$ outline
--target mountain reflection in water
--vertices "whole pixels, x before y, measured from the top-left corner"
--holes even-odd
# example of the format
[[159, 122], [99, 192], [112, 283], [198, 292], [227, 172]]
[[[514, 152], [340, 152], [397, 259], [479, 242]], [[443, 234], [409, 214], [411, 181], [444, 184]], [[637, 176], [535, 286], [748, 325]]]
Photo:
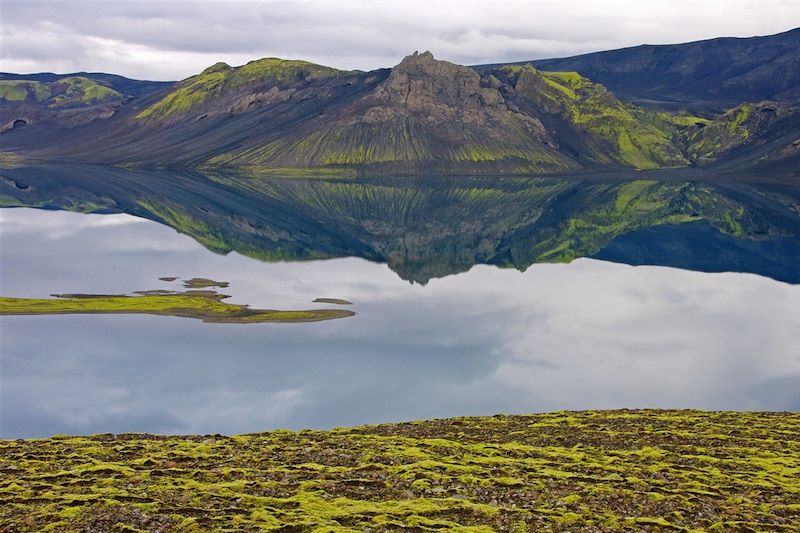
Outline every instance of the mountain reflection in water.
[[800, 188], [790, 184], [721, 180], [702, 180], [636, 173], [636, 180], [607, 180], [504, 177], [395, 178], [305, 178], [210, 173], [130, 170], [110, 167], [68, 166], [19, 167], [0, 171], [0, 198], [4, 206], [26, 206], [100, 213], [128, 213], [160, 222], [191, 236], [208, 249], [221, 254], [232, 251], [266, 261], [291, 261], [354, 256], [388, 264], [401, 278], [420, 283], [467, 270], [479, 263], [524, 270], [536, 262], [567, 262], [580, 257], [595, 257], [622, 263], [674, 266], [693, 270], [750, 272], [793, 283], [800, 283]]

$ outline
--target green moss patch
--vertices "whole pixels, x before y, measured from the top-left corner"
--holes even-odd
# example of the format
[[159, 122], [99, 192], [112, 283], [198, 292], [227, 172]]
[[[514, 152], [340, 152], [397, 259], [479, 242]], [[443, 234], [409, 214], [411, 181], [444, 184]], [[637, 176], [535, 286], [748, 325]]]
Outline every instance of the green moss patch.
[[56, 295], [51, 299], [19, 298], [0, 297], [0, 315], [96, 314], [147, 314], [172, 316], [201, 319], [205, 322], [244, 323], [277, 322], [309, 322], [343, 318], [354, 315], [353, 311], [333, 309], [321, 309], [296, 311], [252, 309], [247, 306], [226, 303], [221, 300], [228, 297], [212, 291], [190, 290], [185, 292], [157, 291], [144, 291], [135, 296], [121, 295], [97, 295], [75, 294]]
[[800, 520], [800, 414], [679, 411], [621, 410], [450, 419], [316, 431], [285, 431], [237, 436], [161, 436], [133, 434], [0, 441], [0, 527], [15, 531], [361, 531], [368, 529], [382, 531], [670, 531], [791, 530]]
[[224, 63], [217, 63], [197, 75], [180, 82], [172, 92], [137, 115], [138, 120], [160, 119], [185, 112], [213, 97], [247, 84], [259, 81], [278, 81], [290, 78], [316, 78], [336, 75], [343, 71], [299, 60], [285, 60], [277, 58], [265, 58], [250, 62], [240, 67], [231, 67]]
[[123, 98], [122, 94], [107, 86], [85, 77], [74, 76], [61, 78], [51, 82], [42, 82], [31, 80], [0, 80], [0, 99], [19, 102], [27, 101], [32, 102], [42, 102], [52, 107], [60, 107], [78, 104], [84, 105], [119, 100]]
[[591, 152], [591, 157], [596, 163], [623, 165], [641, 169], [664, 167], [684, 166], [689, 162], [674, 141], [687, 118], [677, 120], [665, 119], [664, 115], [622, 102], [602, 85], [591, 81], [575, 72], [542, 72], [529, 65], [503, 68], [515, 76], [515, 88], [519, 95], [535, 103], [546, 111], [560, 115], [583, 132]]

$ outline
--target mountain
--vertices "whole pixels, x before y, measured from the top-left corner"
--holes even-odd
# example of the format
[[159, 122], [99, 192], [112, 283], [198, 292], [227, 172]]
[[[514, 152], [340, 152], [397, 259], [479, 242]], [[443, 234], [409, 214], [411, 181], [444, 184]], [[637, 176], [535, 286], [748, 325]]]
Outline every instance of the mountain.
[[797, 187], [763, 180], [757, 185], [736, 181], [653, 180], [648, 171], [638, 172], [634, 181], [504, 177], [418, 178], [342, 178], [292, 179], [207, 172], [147, 171], [89, 165], [24, 166], [0, 171], [0, 207], [23, 206], [99, 213], [122, 212], [158, 221], [190, 236], [212, 251], [225, 254], [233, 251], [262, 260], [299, 260], [354, 256], [385, 263], [403, 279], [424, 283], [433, 278], [465, 271], [480, 263], [521, 269], [540, 262], [566, 262], [588, 256], [635, 264], [658, 264], [705, 271], [753, 272], [800, 284], [800, 196]]
[[[791, 100], [742, 102], [729, 90], [732, 109], [716, 115], [661, 111], [626, 101], [606, 86], [578, 72], [542, 70], [531, 64], [494, 65], [472, 68], [434, 59], [432, 53], [414, 53], [392, 68], [368, 72], [344, 71], [303, 61], [266, 58], [235, 67], [220, 62], [185, 80], [161, 87], [79, 76], [49, 80], [0, 80], [1, 151], [36, 160], [184, 169], [231, 169], [246, 171], [350, 172], [393, 175], [546, 174], [665, 168], [700, 167], [712, 172], [797, 176], [800, 154], [800, 106], [790, 98], [793, 91], [746, 93], [751, 96], [769, 95]], [[785, 42], [797, 36], [796, 31], [781, 35], [754, 41], [740, 53], [763, 65], [785, 64], [796, 50], [786, 51]], [[708, 58], [699, 64], [712, 64], [723, 46], [744, 46], [724, 39], [676, 46]], [[653, 89], [668, 94], [672, 89], [663, 87], [654, 73]], [[772, 84], [781, 82], [772, 70], [766, 69]]]
[[47, 127], [27, 128], [3, 139], [11, 149], [44, 159], [148, 166], [266, 168], [354, 168], [371, 172], [406, 173], [541, 173], [573, 171], [600, 166], [614, 168], [647, 168], [685, 166], [690, 163], [675, 140], [697, 126], [693, 117], [675, 117], [626, 104], [603, 87], [573, 73], [543, 73], [529, 66], [505, 66], [482, 76], [471, 68], [435, 60], [430, 53], [409, 55], [397, 67], [370, 72], [345, 72], [305, 62], [267, 58], [237, 68], [220, 63], [161, 92], [140, 97], [122, 105], [117, 97], [111, 111], [84, 124], [53, 120]]
[[0, 132], [38, 124], [50, 128], [57, 126], [68, 128], [111, 117], [127, 100], [172, 86], [172, 82], [154, 82], [134, 80], [120, 76], [98, 73], [79, 73], [63, 75], [44, 73], [23, 75], [6, 73], [0, 73]]
[[176, 82], [170, 81], [153, 81], [133, 79], [114, 74], [94, 72], [80, 72], [68, 74], [42, 73], [24, 74], [0, 73], [0, 81], [17, 81], [24, 80], [45, 83], [51, 83], [68, 78], [85, 78], [94, 82], [110, 88], [126, 96], [131, 97], [143, 95], [168, 88]]
[[778, 174], [800, 169], [800, 108], [777, 102], [762, 102], [755, 104], [745, 103], [727, 111], [694, 132], [687, 138], [687, 147], [689, 156], [697, 166], [709, 166], [721, 170], [735, 170], [741, 172], [757, 172], [763, 174]]
[[[646, 45], [563, 58], [531, 61], [538, 69], [548, 71], [573, 71], [604, 85], [624, 100], [652, 107], [712, 112], [719, 112], [742, 103], [769, 100], [795, 103], [800, 101], [800, 27], [780, 34], [747, 38], [720, 38], [674, 45]], [[493, 67], [478, 67], [482, 72]]]

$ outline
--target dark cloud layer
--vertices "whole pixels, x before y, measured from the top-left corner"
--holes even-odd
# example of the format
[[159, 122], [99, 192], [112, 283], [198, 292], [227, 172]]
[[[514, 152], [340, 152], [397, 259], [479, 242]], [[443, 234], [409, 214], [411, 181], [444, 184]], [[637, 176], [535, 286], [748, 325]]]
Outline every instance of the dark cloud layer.
[[657, 0], [646, 2], [614, 0], [571, 3], [553, 0], [488, 2], [471, 0], [433, 2], [417, 0], [352, 0], [320, 1], [202, 2], [16, 1], [2, 0], [1, 69], [15, 72], [92, 70], [111, 71], [138, 78], [171, 79], [185, 77], [220, 59], [236, 65], [261, 56], [303, 58], [337, 67], [367, 69], [390, 66], [415, 49], [429, 49], [439, 57], [462, 63], [478, 63], [560, 56], [643, 43], [679, 42], [723, 35], [745, 36], [775, 33], [800, 25], [800, 0], [769, 1], [743, 0]]

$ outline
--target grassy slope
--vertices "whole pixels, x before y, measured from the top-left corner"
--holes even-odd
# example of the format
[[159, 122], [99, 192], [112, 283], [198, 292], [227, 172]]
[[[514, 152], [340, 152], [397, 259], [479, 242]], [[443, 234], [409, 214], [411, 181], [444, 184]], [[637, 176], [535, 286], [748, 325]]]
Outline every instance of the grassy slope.
[[[468, 174], [475, 171], [484, 172], [489, 164], [495, 174], [516, 174], [564, 171], [577, 168], [574, 162], [530, 138], [521, 131], [520, 122], [510, 115], [499, 130], [504, 133], [512, 132], [513, 142], [493, 139], [489, 136], [474, 136], [463, 142], [452, 145], [433, 134], [417, 117], [400, 116], [378, 123], [335, 124], [321, 128], [299, 139], [283, 138], [264, 145], [223, 154], [208, 160], [208, 166], [241, 166], [259, 169], [290, 167], [315, 167], [374, 168], [381, 165], [411, 165], [421, 163], [427, 165], [427, 172], [448, 171]], [[497, 125], [488, 125], [487, 132]]]
[[50, 89], [48, 85], [37, 81], [9, 80], [0, 80], [0, 99], [7, 101], [23, 101], [30, 97], [36, 101], [44, 100], [50, 96]]
[[207, 294], [186, 292], [174, 294], [150, 294], [139, 296], [109, 295], [105, 296], [83, 295], [79, 297], [62, 297], [51, 299], [18, 298], [0, 297], [0, 315], [92, 314], [150, 314], [197, 318], [209, 322], [257, 323], [262, 322], [303, 322], [327, 320], [352, 316], [352, 312], [344, 310], [328, 309], [290, 311], [249, 309], [245, 306], [230, 304], [220, 301], [219, 296], [212, 292]]
[[800, 151], [800, 144], [797, 140], [800, 108], [772, 102], [760, 102], [758, 103], [745, 103], [729, 110], [709, 121], [705, 127], [694, 132], [689, 136], [687, 148], [692, 159], [700, 165], [706, 165], [730, 155], [735, 155], [748, 147], [759, 146], [786, 135], [781, 144], [771, 146], [765, 153], [760, 153], [759, 160], [764, 162], [768, 160], [796, 156]]
[[94, 104], [107, 101], [122, 99], [122, 95], [113, 89], [85, 77], [76, 76], [62, 78], [54, 82], [44, 82], [25, 80], [0, 80], [0, 99], [17, 102], [30, 101], [42, 103], [52, 107], [59, 107], [77, 104]]
[[330, 431], [276, 432], [241, 436], [169, 437], [131, 434], [0, 442], [0, 524], [14, 531], [319, 531], [409, 530], [516, 531], [634, 530], [638, 531], [793, 530], [800, 519], [800, 415], [787, 413], [715, 413], [692, 411], [606, 411], [441, 420], [339, 429]]
[[[424, 117], [390, 114], [382, 121], [324, 121], [303, 132], [290, 131], [262, 144], [244, 145], [209, 158], [205, 165], [265, 168], [300, 167], [369, 167], [391, 165], [400, 169], [424, 161], [435, 171], [442, 164], [450, 171], [469, 173], [478, 167], [498, 173], [528, 173], [563, 171], [576, 168], [576, 162], [530, 135], [521, 114], [508, 113], [497, 123], [485, 124], [481, 134], [468, 133], [460, 124], [443, 124], [444, 132], [426, 123]], [[688, 162], [677, 141], [680, 132], [694, 125], [699, 119], [653, 112], [621, 102], [603, 87], [575, 73], [542, 73], [529, 66], [517, 67], [509, 66], [501, 70], [517, 77], [516, 89], [524, 96], [558, 115], [574, 129], [587, 134], [590, 141], [581, 157], [595, 163], [645, 168], [685, 166]], [[289, 78], [317, 78], [338, 75], [341, 71], [305, 62], [266, 58], [235, 69], [221, 62], [182, 82], [169, 94], [137, 115], [139, 122], [179, 121], [184, 114], [213, 99], [238, 94], [237, 89], [253, 82], [275, 82]], [[439, 137], [455, 127], [467, 137], [456, 142]]]
[[540, 72], [531, 66], [521, 66], [508, 66], [503, 69], [517, 74], [516, 88], [520, 95], [553, 112], [561, 114], [570, 124], [588, 134], [592, 142], [589, 158], [598, 163], [620, 164], [637, 168], [648, 168], [685, 166], [689, 163], [674, 141], [685, 123], [694, 124], [695, 118], [680, 116], [674, 120], [666, 113], [657, 113], [622, 102], [604, 87], [587, 79], [574, 72]]
[[217, 96], [251, 82], [270, 79], [277, 80], [299, 76], [307, 78], [331, 76], [343, 71], [299, 60], [286, 60], [275, 58], [263, 58], [239, 67], [231, 67], [224, 63], [216, 63], [202, 72], [179, 83], [177, 87], [162, 99], [147, 108], [137, 115], [137, 119], [142, 120], [161, 119], [185, 112], [213, 97]]

